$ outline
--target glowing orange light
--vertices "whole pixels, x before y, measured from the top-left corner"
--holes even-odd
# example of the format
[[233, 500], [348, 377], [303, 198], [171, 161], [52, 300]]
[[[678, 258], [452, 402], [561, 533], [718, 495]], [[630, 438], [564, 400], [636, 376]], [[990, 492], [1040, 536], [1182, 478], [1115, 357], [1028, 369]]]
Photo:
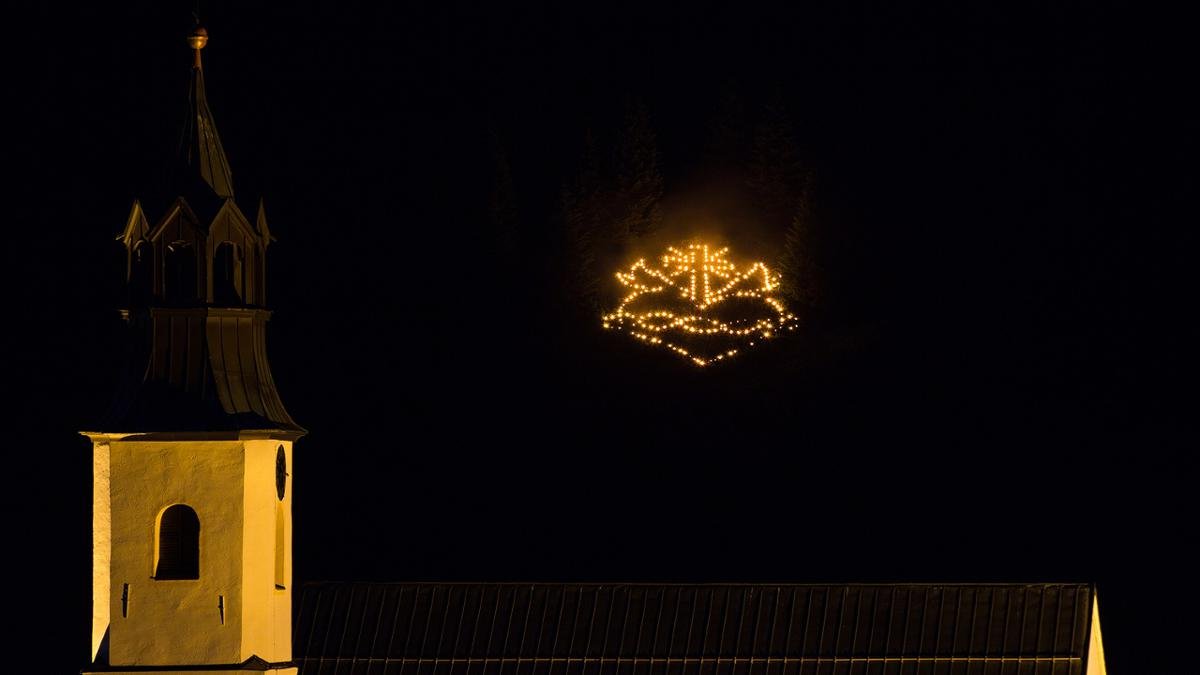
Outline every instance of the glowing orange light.
[[702, 367], [735, 356], [740, 348], [754, 346], [758, 338], [769, 339], [783, 331], [795, 329], [796, 317], [788, 311], [778, 296], [781, 281], [764, 263], [756, 262], [741, 270], [727, 259], [728, 247], [714, 247], [704, 243], [692, 243], [680, 248], [671, 247], [660, 257], [661, 266], [651, 267], [641, 258], [626, 271], [616, 273], [617, 280], [630, 291], [615, 310], [602, 316], [602, 326], [607, 329], [623, 330], [638, 340], [667, 348]]

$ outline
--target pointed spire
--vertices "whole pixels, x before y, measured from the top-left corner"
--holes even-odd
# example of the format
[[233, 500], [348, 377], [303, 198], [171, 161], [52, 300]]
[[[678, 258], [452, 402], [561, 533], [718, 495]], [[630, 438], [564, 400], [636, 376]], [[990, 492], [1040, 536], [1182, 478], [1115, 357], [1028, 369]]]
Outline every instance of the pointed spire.
[[194, 52], [189, 101], [189, 110], [181, 141], [180, 154], [189, 178], [202, 180], [219, 198], [233, 198], [232, 176], [206, 97], [201, 56], [201, 52], [208, 40], [208, 33], [204, 27], [198, 25], [186, 39]]
[[259, 201], [255, 227], [259, 236], [261, 237], [263, 247], [265, 250], [274, 239], [270, 232], [266, 217], [263, 199], [260, 197]]
[[116, 237], [116, 241], [120, 241], [128, 248], [132, 248], [135, 242], [141, 240], [146, 237], [150, 229], [149, 223], [139, 200], [135, 199], [123, 230], [121, 234]]

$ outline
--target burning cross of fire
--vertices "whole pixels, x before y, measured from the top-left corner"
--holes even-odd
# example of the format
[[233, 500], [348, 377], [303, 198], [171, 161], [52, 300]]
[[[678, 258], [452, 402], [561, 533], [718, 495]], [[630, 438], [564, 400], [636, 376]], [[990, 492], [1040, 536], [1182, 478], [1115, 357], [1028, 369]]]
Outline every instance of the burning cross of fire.
[[651, 267], [641, 258], [626, 271], [616, 273], [617, 280], [630, 291], [616, 309], [602, 317], [603, 328], [623, 330], [643, 342], [666, 347], [702, 366], [731, 357], [737, 353], [740, 346], [754, 346], [759, 339], [769, 339], [785, 330], [794, 330], [796, 319], [777, 296], [781, 282], [764, 263], [757, 262], [740, 271], [727, 257], [728, 247], [715, 248], [703, 243], [691, 243], [680, 249], [669, 246], [658, 267]]

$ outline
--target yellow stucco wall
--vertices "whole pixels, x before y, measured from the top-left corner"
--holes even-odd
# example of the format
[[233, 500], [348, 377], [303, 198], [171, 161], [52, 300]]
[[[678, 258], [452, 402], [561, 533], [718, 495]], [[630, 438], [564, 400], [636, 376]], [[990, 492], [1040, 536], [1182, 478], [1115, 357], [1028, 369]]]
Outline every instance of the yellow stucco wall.
[[94, 483], [93, 498], [93, 585], [92, 612], [92, 657], [94, 662], [98, 654], [110, 621], [111, 514], [110, 503], [110, 476], [109, 443], [102, 441], [93, 444]]
[[1087, 675], [1106, 675], [1106, 668], [1104, 658], [1097, 597], [1093, 594], [1093, 602], [1090, 635], [1087, 660]]
[[275, 484], [277, 451], [280, 446], [284, 447], [288, 474], [292, 473], [291, 444], [273, 440], [245, 441], [246, 477], [244, 488], [246, 535], [243, 541], [244, 589], [245, 614], [242, 627], [243, 641], [241, 660], [256, 655], [270, 662], [288, 661], [291, 657], [290, 617], [291, 565], [291, 475], [287, 479], [283, 503], [284, 531], [285, 590], [277, 589], [275, 581], [276, 521], [280, 511]]
[[[287, 582], [283, 591], [275, 587], [276, 521], [279, 513], [275, 464], [277, 449], [283, 445], [290, 475], [292, 442], [277, 440], [132, 440], [95, 437], [94, 597], [97, 602], [93, 620], [94, 649], [109, 625], [109, 663], [114, 666], [238, 664], [255, 655], [270, 662], [290, 661], [291, 479], [289, 475], [284, 502]], [[172, 504], [185, 504], [195, 510], [200, 522], [200, 572], [197, 580], [154, 580], [156, 525], [160, 514]], [[128, 612], [123, 616], [122, 593], [128, 585]]]

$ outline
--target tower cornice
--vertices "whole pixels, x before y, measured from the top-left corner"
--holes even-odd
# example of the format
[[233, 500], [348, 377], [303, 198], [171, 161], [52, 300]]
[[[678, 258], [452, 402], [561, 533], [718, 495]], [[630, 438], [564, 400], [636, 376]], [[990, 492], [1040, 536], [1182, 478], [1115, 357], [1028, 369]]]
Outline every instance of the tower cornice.
[[222, 316], [248, 318], [259, 318], [265, 321], [269, 320], [274, 311], [260, 307], [231, 307], [211, 305], [199, 305], [178, 307], [162, 306], [156, 306], [131, 309], [127, 308], [118, 309], [118, 313], [123, 319], [131, 320], [138, 315], [161, 316], [165, 315], [200, 317], [211, 316], [218, 317]]
[[162, 441], [167, 442], [190, 441], [240, 441], [263, 440], [295, 441], [308, 433], [304, 430], [266, 429], [247, 429], [230, 431], [156, 432], [119, 432], [82, 430], [77, 432], [94, 443], [125, 442], [145, 441], [149, 442]]

